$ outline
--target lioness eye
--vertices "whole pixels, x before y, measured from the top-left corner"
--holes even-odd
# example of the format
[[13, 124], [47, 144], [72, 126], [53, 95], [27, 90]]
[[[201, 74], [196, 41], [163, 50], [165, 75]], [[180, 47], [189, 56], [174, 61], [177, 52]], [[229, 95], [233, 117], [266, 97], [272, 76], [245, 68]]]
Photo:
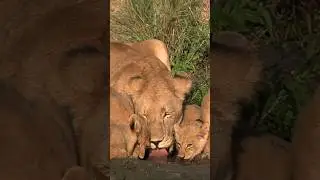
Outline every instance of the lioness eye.
[[169, 113], [165, 112], [163, 115], [164, 118], [167, 118], [169, 115]]

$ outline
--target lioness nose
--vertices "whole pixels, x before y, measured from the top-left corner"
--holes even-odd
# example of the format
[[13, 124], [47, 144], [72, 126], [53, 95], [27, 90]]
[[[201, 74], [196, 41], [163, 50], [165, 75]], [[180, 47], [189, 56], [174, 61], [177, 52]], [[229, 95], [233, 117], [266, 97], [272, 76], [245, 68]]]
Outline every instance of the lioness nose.
[[161, 141], [152, 141], [154, 142], [150, 142], [155, 145], [155, 148], [158, 148], [158, 146]]

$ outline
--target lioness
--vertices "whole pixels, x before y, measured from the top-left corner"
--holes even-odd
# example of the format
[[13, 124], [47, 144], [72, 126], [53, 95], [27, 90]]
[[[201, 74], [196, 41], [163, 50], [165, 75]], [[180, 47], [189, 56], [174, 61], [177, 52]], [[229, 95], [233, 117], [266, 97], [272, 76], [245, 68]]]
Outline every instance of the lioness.
[[181, 75], [175, 75], [173, 78], [167, 67], [155, 56], [143, 56], [141, 52], [125, 44], [112, 42], [110, 45], [110, 86], [119, 92], [130, 96], [134, 105], [135, 113], [142, 115], [147, 119], [150, 124], [152, 148], [168, 148], [173, 145], [173, 125], [182, 120], [182, 104], [185, 98], [185, 95], [190, 91], [192, 83], [190, 79]]
[[205, 150], [203, 151], [201, 146], [204, 137], [198, 134], [201, 132], [203, 124], [204, 124], [202, 120], [201, 119], [201, 109], [199, 106], [195, 105], [186, 105], [184, 112], [183, 119], [181, 123], [182, 124], [176, 124], [174, 125], [175, 135], [178, 153], [178, 157], [188, 160], [193, 158], [195, 154], [199, 154], [203, 152], [210, 157], [209, 153], [210, 153], [209, 143], [205, 146]]
[[320, 145], [319, 141], [320, 137], [320, 113], [319, 109], [320, 99], [320, 86], [315, 92], [313, 97], [307, 104], [299, 114], [296, 122], [294, 128], [293, 141], [292, 139], [293, 147], [293, 180], [315, 180], [320, 178]]
[[234, 125], [240, 117], [240, 107], [237, 103], [242, 102], [249, 101], [255, 92], [255, 86], [260, 80], [262, 68], [262, 62], [257, 58], [253, 52], [249, 42], [245, 37], [240, 34], [232, 32], [221, 32], [214, 37], [210, 45], [211, 51], [209, 56], [211, 60], [211, 65], [210, 70], [212, 74], [210, 84], [213, 89], [213, 98], [212, 105], [214, 125], [212, 131], [213, 136], [212, 138], [215, 143], [214, 148], [211, 150], [214, 157], [211, 157], [212, 161], [213, 174], [215, 179], [223, 179], [226, 175], [232, 166], [231, 159], [231, 137]]
[[242, 141], [241, 145], [242, 151], [236, 161], [237, 163], [236, 165], [237, 169], [235, 175], [235, 179], [238, 180], [289, 180], [291, 176], [292, 171], [291, 166], [291, 144], [273, 135], [267, 134], [257, 137], [248, 137]]

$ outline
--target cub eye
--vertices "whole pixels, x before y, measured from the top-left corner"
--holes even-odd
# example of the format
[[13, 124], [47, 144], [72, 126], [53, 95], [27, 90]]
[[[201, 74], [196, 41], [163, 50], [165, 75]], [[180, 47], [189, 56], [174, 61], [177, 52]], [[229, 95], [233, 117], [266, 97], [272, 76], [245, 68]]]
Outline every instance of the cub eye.
[[177, 144], [176, 148], [179, 149], [181, 149], [181, 147], [180, 143], [177, 143]]
[[192, 150], [193, 146], [193, 144], [188, 144], [186, 147], [187, 150]]

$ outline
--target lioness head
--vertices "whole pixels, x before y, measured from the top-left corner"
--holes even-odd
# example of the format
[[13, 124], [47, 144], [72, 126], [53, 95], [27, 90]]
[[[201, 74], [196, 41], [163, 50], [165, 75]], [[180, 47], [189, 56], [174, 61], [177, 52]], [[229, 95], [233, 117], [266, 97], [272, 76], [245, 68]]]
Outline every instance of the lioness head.
[[[173, 125], [181, 121], [182, 117], [182, 106], [184, 99], [185, 94], [190, 90], [191, 86], [191, 81], [186, 78], [182, 76], [177, 75], [170, 80], [164, 81], [162, 79], [155, 77], [152, 82], [149, 81], [147, 86], [140, 92], [140, 95], [135, 97], [134, 99], [136, 111], [146, 118], [150, 122], [151, 138], [151, 146], [153, 149], [158, 148], [169, 148], [173, 143]], [[136, 79], [137, 83], [145, 83], [143, 79]]]
[[192, 82], [188, 77], [181, 75], [172, 76], [172, 75], [166, 66], [158, 57], [150, 55], [145, 55], [127, 45], [119, 43], [112, 43], [110, 51], [110, 81], [111, 87], [124, 94], [130, 96], [134, 105], [135, 113], [141, 115], [147, 119], [149, 123], [151, 134], [151, 146], [153, 149], [158, 148], [169, 148], [173, 143], [173, 125], [181, 120], [182, 116], [182, 105], [186, 95], [191, 89]]
[[195, 105], [187, 105], [184, 111], [184, 116], [182, 121], [181, 124], [178, 124], [174, 125], [175, 134], [176, 142], [178, 153], [178, 157], [185, 159], [192, 159], [194, 156], [202, 147], [201, 145], [204, 137], [200, 133], [202, 129], [203, 121], [200, 119], [201, 115], [201, 110], [199, 106]]

